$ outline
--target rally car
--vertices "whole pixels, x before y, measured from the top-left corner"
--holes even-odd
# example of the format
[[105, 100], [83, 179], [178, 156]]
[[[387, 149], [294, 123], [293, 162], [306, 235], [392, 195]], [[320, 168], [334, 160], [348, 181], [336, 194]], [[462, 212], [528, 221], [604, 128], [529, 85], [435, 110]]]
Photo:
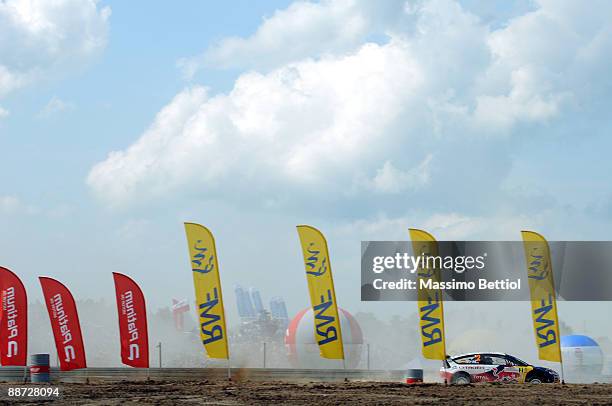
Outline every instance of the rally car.
[[533, 366], [509, 354], [492, 352], [480, 352], [476, 353], [470, 353], [453, 356], [448, 356], [444, 362], [444, 366], [440, 370], [442, 378], [447, 382], [454, 384], [463, 384], [479, 382], [518, 382], [541, 383], [552, 383], [559, 382], [559, 376], [556, 371], [546, 368]]

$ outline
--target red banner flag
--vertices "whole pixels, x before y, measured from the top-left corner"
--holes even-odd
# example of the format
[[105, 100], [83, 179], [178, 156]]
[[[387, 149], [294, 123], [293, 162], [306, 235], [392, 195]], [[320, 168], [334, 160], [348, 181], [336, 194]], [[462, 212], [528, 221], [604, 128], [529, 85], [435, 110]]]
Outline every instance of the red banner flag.
[[140, 288], [132, 279], [125, 275], [113, 272], [115, 287], [118, 312], [122, 362], [127, 365], [138, 368], [149, 368], [149, 355], [148, 336], [145, 301], [144, 296]]
[[76, 305], [73, 297], [69, 290], [60, 282], [51, 278], [45, 277], [39, 277], [52, 327], [59, 359], [60, 363], [60, 369], [64, 371], [83, 368], [86, 368], [86, 357]]
[[0, 294], [2, 306], [2, 311], [0, 317], [0, 361], [3, 366], [26, 366], [27, 356], [27, 298], [25, 288], [20, 279], [12, 272], [6, 268], [0, 267]]

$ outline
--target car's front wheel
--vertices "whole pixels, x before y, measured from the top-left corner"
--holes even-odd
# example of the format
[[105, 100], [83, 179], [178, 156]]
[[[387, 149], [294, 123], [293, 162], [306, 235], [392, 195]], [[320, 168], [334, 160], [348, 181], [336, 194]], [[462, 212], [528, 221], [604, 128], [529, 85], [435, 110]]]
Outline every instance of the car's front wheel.
[[528, 377], [526, 381], [529, 383], [534, 384], [540, 384], [543, 382], [540, 376], [536, 375], [534, 375], [529, 377]]
[[452, 376], [451, 381], [452, 384], [461, 385], [469, 384], [471, 382], [470, 377], [467, 373], [459, 372]]

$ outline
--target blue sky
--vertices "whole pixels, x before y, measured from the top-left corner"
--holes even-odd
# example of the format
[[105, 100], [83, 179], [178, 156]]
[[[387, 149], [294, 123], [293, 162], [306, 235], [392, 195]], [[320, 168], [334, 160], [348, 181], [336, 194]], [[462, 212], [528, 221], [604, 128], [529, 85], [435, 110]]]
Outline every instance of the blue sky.
[[574, 2], [397, 1], [251, 2], [183, 2], [179, 4], [63, 0], [56, 3], [33, 2], [30, 9], [13, 0], [0, 4], [0, 151], [0, 251], [2, 263], [22, 275], [33, 299], [41, 298], [36, 278], [41, 273], [63, 280], [77, 296], [113, 299], [111, 271], [125, 272], [140, 281], [153, 307], [166, 306], [172, 297], [193, 297], [182, 221], [206, 223], [216, 234], [225, 288], [230, 291], [235, 283], [259, 287], [265, 296], [285, 295], [291, 312], [308, 305], [295, 224], [312, 223], [328, 235], [340, 303], [354, 310], [403, 313], [403, 308], [359, 303], [359, 240], [407, 239], [407, 227], [425, 227], [441, 239], [518, 239], [520, 228], [534, 228], [552, 239], [609, 239], [612, 209], [609, 152], [612, 33], [605, 18], [608, 1], [585, 8]]
[[[174, 7], [169, 4], [152, 4], [138, 2], [99, 2], [97, 8], [111, 7], [112, 13], [108, 22], [107, 45], [96, 55], [83, 61], [68, 73], [55, 73], [57, 80], [42, 80], [11, 95], [1, 105], [11, 113], [2, 124], [2, 147], [16, 152], [10, 156], [16, 160], [7, 162], [8, 167], [19, 166], [23, 172], [17, 179], [3, 171], [1, 184], [18, 188], [23, 197], [40, 198], [41, 188], [23, 188], [18, 185], [40, 179], [40, 168], [57, 165], [66, 155], [71, 158], [44, 180], [51, 183], [45, 192], [58, 203], [77, 194], [84, 204], [87, 189], [83, 183], [83, 175], [96, 160], [101, 160], [112, 150], [123, 148], [148, 125], [155, 113], [186, 85], [175, 62], [184, 56], [199, 53], [210, 42], [228, 35], [246, 35], [257, 27], [263, 15], [283, 6], [287, 2], [266, 2], [267, 8], [259, 9], [255, 4], [245, 8], [246, 2], [236, 2], [235, 6], [222, 8], [214, 3], [191, 2], [183, 7]], [[235, 72], [212, 70], [198, 75], [213, 91], [223, 91], [231, 86]], [[33, 120], [53, 97], [73, 105], [63, 112], [47, 119]], [[23, 165], [24, 156], [36, 161], [37, 165]], [[67, 180], [72, 183], [70, 187], [61, 187]], [[146, 7], [147, 17], [141, 14]], [[57, 194], [56, 189], [65, 189]]]

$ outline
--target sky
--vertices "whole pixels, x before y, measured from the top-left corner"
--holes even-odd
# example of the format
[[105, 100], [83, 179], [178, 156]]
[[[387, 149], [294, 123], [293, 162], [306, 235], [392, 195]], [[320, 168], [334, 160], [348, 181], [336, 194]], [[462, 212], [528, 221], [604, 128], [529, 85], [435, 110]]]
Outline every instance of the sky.
[[[127, 273], [141, 284], [151, 308], [167, 307], [173, 298], [194, 298], [183, 221], [206, 224], [215, 234], [224, 290], [232, 290], [235, 284], [260, 288], [264, 300], [283, 295], [292, 314], [309, 305], [296, 224], [311, 224], [323, 231], [329, 242], [339, 304], [352, 311], [369, 311], [383, 317], [415, 311], [410, 304], [360, 302], [360, 240], [406, 240], [408, 227], [424, 228], [441, 240], [519, 240], [521, 228], [537, 230], [551, 240], [609, 240], [612, 223], [612, 205], [610, 117], [612, 56], [611, 2], [529, 1], [440, 0], [371, 2], [363, 0], [162, 3], [138, 1], [0, 0], [0, 262], [22, 276], [31, 300], [42, 300], [37, 276], [52, 276], [64, 282], [77, 298], [113, 299], [112, 271]], [[569, 324], [596, 326], [604, 315], [587, 306], [566, 304]], [[228, 318], [238, 321], [233, 295], [226, 295]]]

